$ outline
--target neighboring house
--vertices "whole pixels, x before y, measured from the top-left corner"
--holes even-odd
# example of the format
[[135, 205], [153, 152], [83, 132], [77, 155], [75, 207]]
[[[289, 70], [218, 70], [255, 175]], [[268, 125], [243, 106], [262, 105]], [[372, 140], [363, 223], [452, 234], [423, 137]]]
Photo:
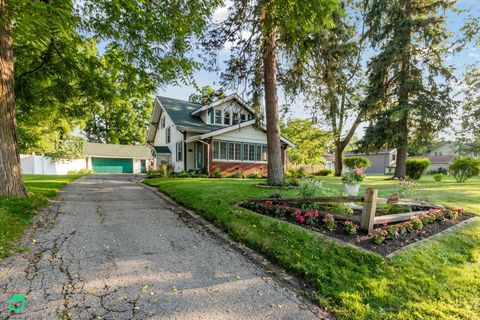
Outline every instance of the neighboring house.
[[330, 169], [334, 170], [335, 168], [335, 154], [325, 153], [321, 156], [325, 159], [325, 163], [324, 165], [326, 169]]
[[380, 174], [393, 173], [395, 169], [396, 163], [397, 149], [385, 149], [375, 153], [362, 153], [353, 151], [347, 153], [347, 157], [354, 156], [359, 156], [364, 157], [370, 160], [371, 164], [372, 165], [365, 170], [366, 173], [375, 174]]
[[[260, 173], [267, 176], [267, 142], [265, 129], [256, 127], [254, 116], [254, 112], [236, 93], [219, 100], [208, 104], [202, 104], [164, 97], [157, 97], [147, 136], [147, 143], [152, 147], [156, 154], [156, 164], [158, 168], [163, 162], [172, 166], [175, 172], [194, 170], [200, 170], [209, 173], [218, 170], [225, 174], [232, 174], [237, 172], [248, 173]], [[294, 147], [293, 142], [281, 137], [283, 163], [285, 168], [286, 155], [285, 151], [287, 147]]]
[[426, 170], [426, 172], [432, 171], [436, 171], [439, 169], [444, 169], [448, 170], [448, 168], [454, 157], [453, 155], [429, 155], [425, 156], [418, 156], [410, 157], [407, 159], [418, 158], [427, 158], [430, 160], [431, 164]]
[[426, 152], [426, 156], [464, 156], [476, 158], [480, 158], [480, 154], [476, 151], [468, 144], [460, 144], [459, 142], [447, 141], [443, 141], [438, 144], [434, 147]]
[[84, 142], [83, 157], [79, 159], [61, 160], [55, 160], [43, 155], [35, 155], [35, 152], [31, 155], [20, 155], [22, 174], [64, 174], [85, 169], [90, 169], [95, 173], [137, 173], [146, 172], [149, 167], [153, 166], [154, 162], [154, 156], [150, 147], [144, 146], [120, 145]]
[[153, 155], [151, 149], [146, 146], [122, 145], [111, 144], [93, 143], [86, 142], [84, 145], [84, 155], [86, 156], [87, 168], [92, 170], [95, 173], [139, 173], [146, 172], [149, 167], [153, 165]]

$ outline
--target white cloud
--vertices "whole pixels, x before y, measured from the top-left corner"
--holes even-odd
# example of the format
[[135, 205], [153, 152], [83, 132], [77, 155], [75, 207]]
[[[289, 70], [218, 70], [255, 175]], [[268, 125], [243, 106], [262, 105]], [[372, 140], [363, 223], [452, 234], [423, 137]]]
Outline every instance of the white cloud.
[[227, 1], [225, 1], [225, 5], [221, 7], [216, 9], [213, 14], [213, 18], [212, 16], [213, 21], [217, 23], [220, 22], [224, 21], [227, 17], [229, 12], [229, 8], [233, 5], [233, 2], [229, 0]]

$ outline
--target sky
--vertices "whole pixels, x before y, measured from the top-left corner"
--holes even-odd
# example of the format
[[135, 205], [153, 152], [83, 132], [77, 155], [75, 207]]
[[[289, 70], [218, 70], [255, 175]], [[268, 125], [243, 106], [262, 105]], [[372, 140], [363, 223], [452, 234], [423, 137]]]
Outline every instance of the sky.
[[[452, 65], [458, 78], [461, 79], [463, 73], [468, 65], [480, 62], [480, 48], [472, 45], [461, 52], [448, 57], [446, 63]], [[195, 92], [195, 88], [192, 85], [188, 86], [185, 85], [181, 86], [167, 86], [158, 90], [157, 94], [160, 95], [174, 98], [188, 100], [189, 95]], [[447, 28], [452, 34], [452, 40], [461, 36], [460, 29], [464, 23], [468, 15], [466, 12], [447, 12]], [[195, 82], [201, 87], [209, 84], [215, 88], [219, 88], [220, 77], [219, 73], [211, 72], [200, 70], [194, 76]], [[290, 111], [284, 117], [307, 118], [311, 115], [304, 108], [300, 99], [288, 106]], [[456, 7], [461, 10], [470, 9], [471, 13], [478, 15], [480, 12], [480, 0], [459, 0]], [[226, 5], [218, 9], [214, 12], [213, 21], [219, 21], [225, 19], [228, 14], [228, 7], [232, 3], [226, 0]], [[227, 60], [229, 56], [229, 49], [227, 46], [219, 53], [218, 60], [221, 69], [224, 65], [223, 61]], [[280, 107], [285, 106], [286, 102], [281, 87], [279, 87], [279, 103]], [[447, 139], [451, 139], [452, 130], [448, 130], [441, 134], [441, 138]], [[461, 82], [454, 83], [454, 90], [459, 93], [462, 88]], [[365, 126], [361, 125], [357, 130], [357, 136], [362, 137]], [[455, 119], [453, 127], [458, 129], [459, 120]], [[227, 95], [235, 91], [226, 91]], [[195, 56], [201, 52], [194, 51]], [[460, 94], [457, 99], [462, 99]], [[326, 125], [323, 129], [329, 129]]]

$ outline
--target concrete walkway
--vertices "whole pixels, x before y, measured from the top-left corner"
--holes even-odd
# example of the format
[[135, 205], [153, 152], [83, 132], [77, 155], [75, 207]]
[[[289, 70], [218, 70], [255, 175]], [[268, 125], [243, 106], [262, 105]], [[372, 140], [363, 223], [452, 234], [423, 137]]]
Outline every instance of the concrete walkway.
[[[65, 187], [50, 208], [38, 215], [34, 227], [25, 236], [22, 244], [26, 252], [0, 261], [0, 319], [236, 319], [312, 319], [324, 313], [319, 309], [303, 303], [295, 293], [280, 286], [260, 268], [219, 240], [208, 234], [201, 228], [185, 224], [174, 212], [174, 208], [150, 191], [138, 185], [135, 181], [138, 177], [131, 175], [92, 175], [80, 179]], [[10, 313], [6, 305], [7, 298], [16, 293], [27, 295], [26, 311], [17, 315]]]

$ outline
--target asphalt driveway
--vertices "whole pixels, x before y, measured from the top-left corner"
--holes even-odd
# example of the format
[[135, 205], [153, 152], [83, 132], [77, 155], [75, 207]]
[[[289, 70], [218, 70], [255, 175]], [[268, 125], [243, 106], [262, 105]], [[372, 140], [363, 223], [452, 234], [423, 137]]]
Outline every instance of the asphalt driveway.
[[[219, 240], [208, 234], [201, 228], [184, 223], [175, 212], [174, 208], [156, 195], [134, 182], [138, 177], [131, 175], [92, 175], [80, 179], [65, 187], [50, 208], [38, 216], [34, 228], [25, 235], [21, 248], [25, 253], [0, 261], [0, 319], [227, 319], [312, 319], [321, 314], [320, 310], [302, 302], [295, 293], [282, 287], [258, 266]], [[5, 302], [14, 293], [26, 295], [27, 300], [24, 312], [19, 314], [10, 313]]]

